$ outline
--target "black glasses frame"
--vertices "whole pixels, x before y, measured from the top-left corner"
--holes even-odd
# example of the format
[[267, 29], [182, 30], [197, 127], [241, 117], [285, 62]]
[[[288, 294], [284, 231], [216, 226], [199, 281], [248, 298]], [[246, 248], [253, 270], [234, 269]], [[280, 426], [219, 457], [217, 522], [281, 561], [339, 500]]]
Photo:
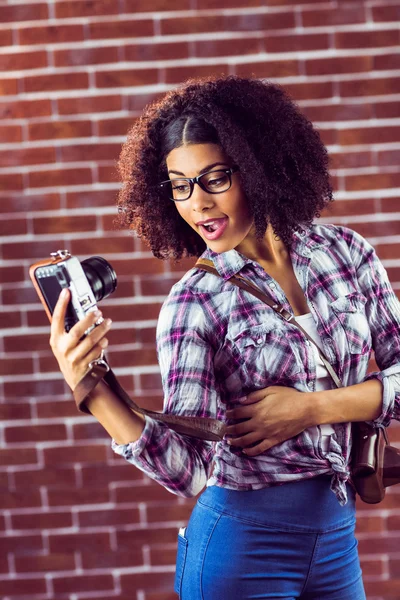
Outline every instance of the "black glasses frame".
[[[232, 184], [232, 174], [240, 170], [238, 166], [234, 166], [228, 169], [213, 169], [193, 178], [179, 177], [161, 182], [159, 185], [160, 188], [165, 189], [167, 185], [175, 181], [185, 181], [189, 183], [190, 187], [190, 192], [187, 198], [181, 199], [172, 198], [171, 196], [168, 196], [170, 200], [175, 202], [179, 202], [188, 200], [191, 196], [193, 192], [195, 184], [198, 184], [201, 189], [206, 192], [212, 194], [218, 194], [223, 193], [227, 191], [231, 188]], [[209, 191], [201, 181], [202, 177], [215, 172], [222, 172], [227, 174], [229, 178], [229, 187], [222, 191]]]

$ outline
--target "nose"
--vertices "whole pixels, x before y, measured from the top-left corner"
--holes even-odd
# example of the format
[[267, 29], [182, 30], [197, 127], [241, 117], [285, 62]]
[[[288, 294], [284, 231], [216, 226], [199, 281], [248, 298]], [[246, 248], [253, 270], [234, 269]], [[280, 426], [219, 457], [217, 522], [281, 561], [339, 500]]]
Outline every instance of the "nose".
[[190, 198], [191, 203], [191, 207], [194, 212], [198, 212], [200, 213], [205, 211], [212, 207], [213, 207], [214, 203], [213, 196], [209, 193], [204, 190], [197, 184], [195, 184], [192, 194]]

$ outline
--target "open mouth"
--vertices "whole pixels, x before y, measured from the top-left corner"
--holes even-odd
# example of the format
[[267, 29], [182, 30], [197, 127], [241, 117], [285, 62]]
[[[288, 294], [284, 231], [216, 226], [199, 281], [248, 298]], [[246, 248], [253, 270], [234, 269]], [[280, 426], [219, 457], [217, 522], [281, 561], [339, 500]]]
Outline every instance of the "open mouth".
[[228, 217], [225, 217], [211, 220], [204, 224], [200, 224], [199, 227], [203, 234], [206, 239], [211, 240], [215, 240], [222, 236], [228, 224]]

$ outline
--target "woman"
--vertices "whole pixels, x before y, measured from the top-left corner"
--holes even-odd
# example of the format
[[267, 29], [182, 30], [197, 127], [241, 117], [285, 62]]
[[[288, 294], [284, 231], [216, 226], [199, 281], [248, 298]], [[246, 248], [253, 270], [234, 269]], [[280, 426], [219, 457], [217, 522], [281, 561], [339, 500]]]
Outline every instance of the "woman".
[[[164, 412], [227, 419], [229, 424], [225, 440], [216, 444], [175, 433], [161, 424], [130, 411], [104, 384], [98, 385], [87, 404], [92, 413], [113, 437], [113, 449], [173, 493], [192, 497], [208, 486], [199, 499], [186, 530], [180, 531], [175, 589], [184, 600], [213, 600], [263, 598], [346, 600], [365, 599], [354, 533], [355, 497], [350, 481], [351, 421], [369, 421], [385, 425], [400, 415], [400, 328], [399, 305], [374, 250], [362, 237], [347, 228], [312, 224], [313, 220], [332, 199], [325, 149], [315, 129], [279, 87], [253, 79], [228, 77], [211, 80], [193, 80], [148, 107], [131, 131], [118, 163], [124, 183], [119, 199], [121, 223], [129, 226], [148, 242], [156, 258], [203, 255], [214, 263], [220, 277], [194, 267], [174, 286], [162, 308], [157, 329], [157, 347], [165, 397]], [[99, 315], [89, 315], [67, 334], [62, 327], [69, 294], [59, 300], [53, 320], [51, 344], [64, 376], [72, 390], [85, 373], [88, 365], [107, 345], [108, 320], [81, 341], [82, 335]], [[236, 273], [251, 281], [289, 311], [323, 350], [346, 387], [336, 389], [315, 348], [294, 324], [284, 321], [272, 309], [228, 281]], [[367, 376], [367, 367], [372, 347], [381, 371]]]

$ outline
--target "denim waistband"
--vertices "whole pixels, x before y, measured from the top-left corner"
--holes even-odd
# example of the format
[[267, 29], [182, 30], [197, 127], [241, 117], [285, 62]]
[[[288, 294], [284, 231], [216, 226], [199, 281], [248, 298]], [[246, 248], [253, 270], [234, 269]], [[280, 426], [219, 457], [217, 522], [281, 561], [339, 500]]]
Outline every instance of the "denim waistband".
[[319, 533], [336, 529], [355, 521], [355, 495], [352, 488], [348, 485], [348, 503], [342, 507], [330, 487], [331, 476], [320, 476], [315, 478], [268, 487], [256, 490], [244, 491], [233, 490], [215, 486], [208, 487], [198, 500], [198, 504], [220, 514], [225, 514], [238, 519], [283, 531], [287, 530]]

